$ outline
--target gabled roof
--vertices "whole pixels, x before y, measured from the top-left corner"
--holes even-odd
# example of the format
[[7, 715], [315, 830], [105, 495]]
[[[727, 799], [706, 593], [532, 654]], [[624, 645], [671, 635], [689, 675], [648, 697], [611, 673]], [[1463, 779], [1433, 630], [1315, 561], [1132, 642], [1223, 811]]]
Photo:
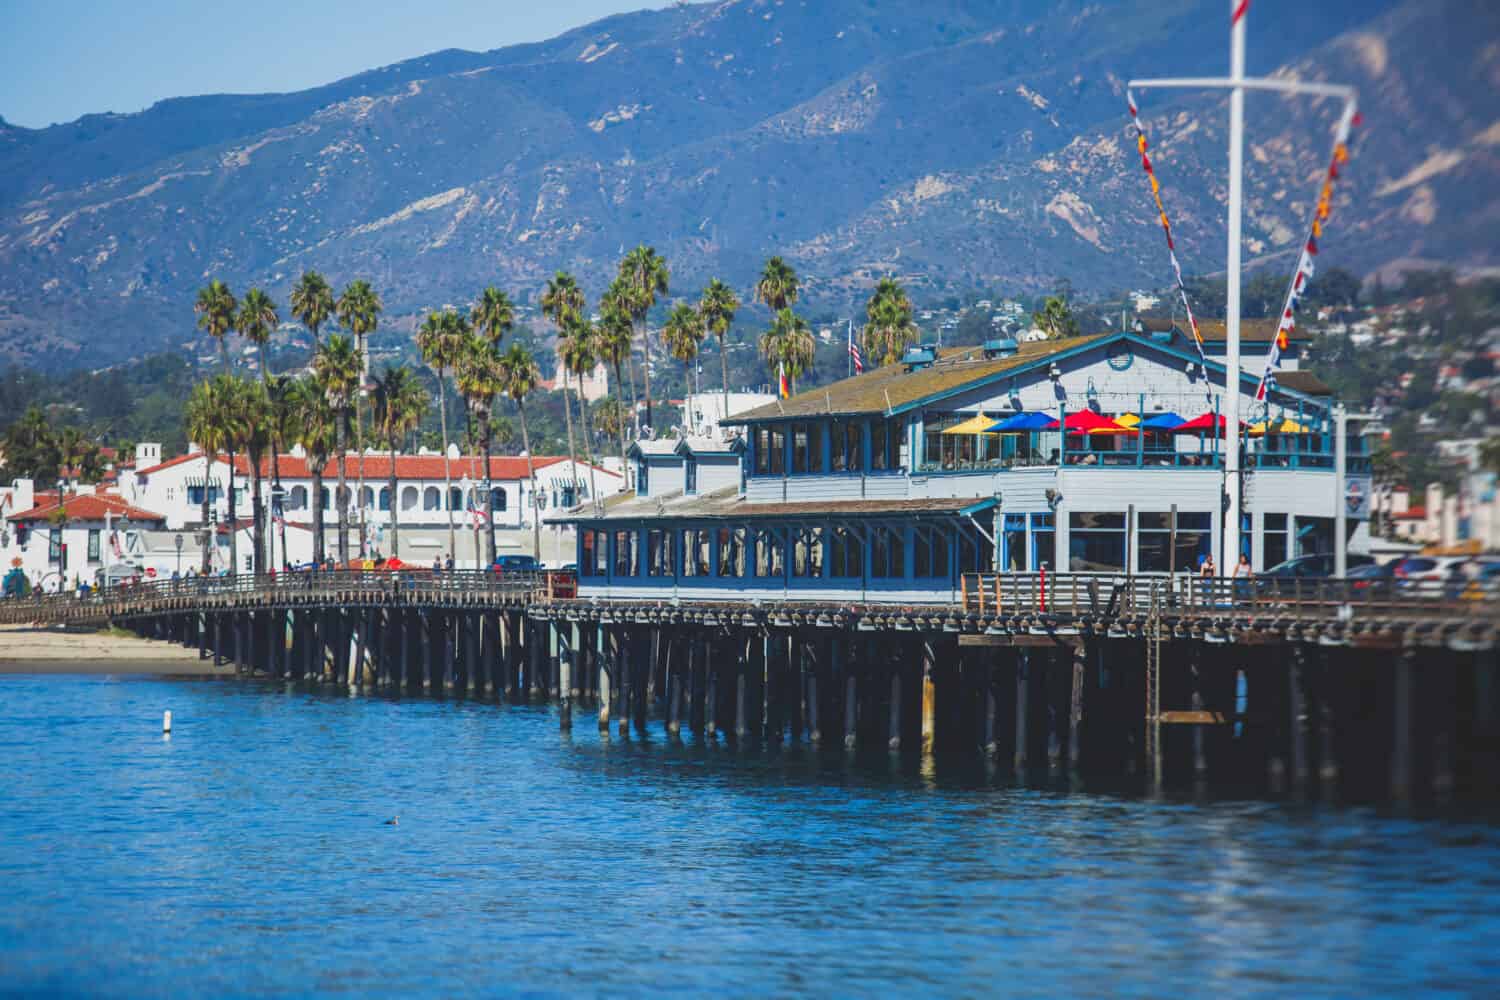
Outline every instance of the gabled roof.
[[205, 457], [204, 453], [200, 452], [180, 455], [144, 469], [137, 470], [136, 474], [137, 478], [145, 477], [156, 472]]
[[1330, 396], [1334, 394], [1333, 389], [1312, 372], [1307, 370], [1291, 370], [1293, 371], [1278, 372], [1275, 376], [1276, 383], [1280, 387], [1311, 396]]
[[934, 398], [1008, 372], [1016, 371], [1121, 335], [1104, 333], [1057, 340], [1038, 341], [1021, 344], [1015, 354], [987, 359], [981, 346], [940, 349], [937, 362], [928, 367], [910, 371], [902, 364], [885, 365], [855, 377], [812, 389], [784, 401], [780, 400], [721, 421], [725, 425], [827, 415], [856, 415], [904, 411]]
[[744, 438], [736, 437], [727, 441], [709, 437], [688, 437], [680, 440], [676, 448], [677, 454], [699, 456], [736, 456], [745, 449]]
[[108, 518], [123, 518], [135, 521], [165, 521], [164, 515], [133, 506], [116, 494], [70, 494], [59, 503], [54, 496], [26, 511], [11, 515], [8, 520], [16, 522], [29, 522], [49, 519], [60, 507], [69, 521], [102, 521]]

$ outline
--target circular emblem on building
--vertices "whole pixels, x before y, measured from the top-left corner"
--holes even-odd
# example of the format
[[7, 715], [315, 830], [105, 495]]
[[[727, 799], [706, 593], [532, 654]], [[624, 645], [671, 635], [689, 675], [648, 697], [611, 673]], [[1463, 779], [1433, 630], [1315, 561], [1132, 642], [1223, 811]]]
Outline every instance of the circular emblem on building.
[[1350, 480], [1346, 486], [1345, 500], [1347, 509], [1350, 514], [1356, 514], [1363, 509], [1366, 498], [1366, 492], [1361, 480]]
[[1115, 348], [1107, 357], [1107, 363], [1112, 370], [1122, 372], [1128, 369], [1133, 361], [1133, 354], [1129, 346], [1122, 344]]

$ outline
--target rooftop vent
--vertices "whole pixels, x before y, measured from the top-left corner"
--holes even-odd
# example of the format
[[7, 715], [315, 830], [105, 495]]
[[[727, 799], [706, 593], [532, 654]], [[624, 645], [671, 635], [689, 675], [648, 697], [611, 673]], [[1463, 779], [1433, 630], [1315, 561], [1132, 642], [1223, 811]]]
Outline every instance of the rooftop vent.
[[1016, 340], [1009, 338], [987, 340], [982, 347], [986, 359], [1003, 358], [1015, 355], [1018, 350], [1018, 345]]
[[932, 366], [936, 360], [936, 349], [928, 344], [921, 346], [914, 346], [907, 348], [902, 357], [902, 362], [907, 371], [913, 371]]

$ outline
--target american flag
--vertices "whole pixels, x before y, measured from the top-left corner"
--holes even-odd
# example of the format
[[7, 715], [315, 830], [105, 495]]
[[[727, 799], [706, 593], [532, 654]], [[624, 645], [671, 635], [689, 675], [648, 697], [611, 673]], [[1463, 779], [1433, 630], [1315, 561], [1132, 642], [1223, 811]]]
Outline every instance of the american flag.
[[864, 370], [864, 364], [861, 352], [852, 335], [852, 320], [849, 325], [848, 334], [848, 352], [852, 363], [853, 369], [856, 374], [862, 374]]
[[486, 516], [484, 512], [476, 506], [473, 491], [470, 491], [467, 509], [472, 518], [474, 527], [479, 527], [486, 523]]

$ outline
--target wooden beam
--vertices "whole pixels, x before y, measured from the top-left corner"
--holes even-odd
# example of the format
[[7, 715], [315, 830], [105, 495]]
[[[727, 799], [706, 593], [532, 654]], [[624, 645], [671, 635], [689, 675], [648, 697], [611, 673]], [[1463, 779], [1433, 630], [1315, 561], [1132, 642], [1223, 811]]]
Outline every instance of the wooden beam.
[[1163, 724], [1184, 724], [1209, 725], [1226, 724], [1230, 721], [1221, 712], [1206, 710], [1180, 710], [1178, 711], [1164, 711], [1159, 714], [1159, 721]]

